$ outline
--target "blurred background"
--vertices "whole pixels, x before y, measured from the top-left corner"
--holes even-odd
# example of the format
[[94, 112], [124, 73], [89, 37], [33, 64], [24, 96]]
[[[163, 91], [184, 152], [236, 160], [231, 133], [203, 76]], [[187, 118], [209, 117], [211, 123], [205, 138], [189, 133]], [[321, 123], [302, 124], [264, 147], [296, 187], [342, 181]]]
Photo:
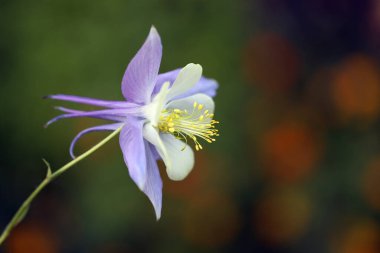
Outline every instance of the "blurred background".
[[[196, 153], [196, 167], [188, 178], [181, 182], [169, 181], [163, 169], [164, 191], [162, 219], [156, 222], [152, 205], [130, 179], [116, 139], [51, 184], [36, 200], [22, 224], [14, 231], [0, 252], [9, 253], [80, 253], [169, 252], [348, 253], [380, 253], [380, 2], [376, 0], [238, 0], [232, 1], [210, 0], [156, 0], [124, 1], [57, 0], [23, 1], [0, 0], [0, 228], [4, 227], [20, 204], [44, 177], [46, 169], [41, 159], [46, 158], [55, 169], [69, 161], [68, 148], [72, 138], [82, 129], [100, 123], [96, 120], [76, 119], [61, 121], [44, 130], [43, 124], [59, 113], [52, 106], [67, 104], [41, 99], [44, 95], [62, 93], [114, 100], [121, 100], [120, 84], [125, 68], [145, 39], [152, 24], [156, 26], [162, 38], [164, 48], [161, 72], [185, 66], [189, 61], [202, 64], [205, 75], [219, 80], [220, 86], [216, 100], [216, 117], [220, 122], [220, 135], [217, 142]], [[90, 134], [79, 142], [77, 153], [85, 151], [107, 134]]]

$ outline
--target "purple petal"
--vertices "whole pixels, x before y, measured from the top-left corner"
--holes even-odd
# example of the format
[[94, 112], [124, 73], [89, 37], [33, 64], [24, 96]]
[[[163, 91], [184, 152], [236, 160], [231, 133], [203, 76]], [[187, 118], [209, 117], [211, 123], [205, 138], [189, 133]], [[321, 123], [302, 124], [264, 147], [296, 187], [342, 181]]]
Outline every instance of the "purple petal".
[[48, 121], [45, 125], [45, 127], [47, 127], [51, 124], [61, 119], [69, 118], [86, 117], [102, 119], [106, 120], [119, 121], [123, 121], [123, 119], [127, 116], [125, 115], [120, 115], [116, 112], [113, 111], [115, 110], [101, 110], [99, 111], [83, 112], [64, 114], [60, 115]]
[[143, 191], [148, 197], [153, 205], [156, 215], [157, 220], [160, 219], [161, 214], [162, 200], [162, 182], [157, 164], [154, 154], [155, 148], [145, 140], [146, 157], [147, 159], [146, 182]]
[[152, 27], [148, 36], [143, 45], [131, 61], [128, 66], [123, 77], [122, 84], [122, 92], [124, 97], [129, 101], [140, 104], [145, 104], [149, 102], [153, 91], [158, 73], [162, 55], [162, 46], [160, 37], [156, 29]]
[[121, 122], [125, 120], [127, 116], [137, 116], [141, 114], [141, 109], [139, 108], [135, 108], [113, 109], [101, 110], [91, 111], [87, 112], [74, 110], [60, 107], [56, 108], [63, 111], [71, 112], [70, 113], [57, 116], [46, 123], [45, 126], [46, 127], [55, 122], [61, 119], [67, 118], [86, 117], [102, 119], [106, 120], [119, 121]]
[[86, 129], [77, 134], [71, 143], [69, 151], [72, 158], [75, 159], [74, 150], [75, 145], [77, 142], [82, 136], [91, 132], [100, 131], [113, 131], [122, 126], [124, 124], [120, 123], [118, 123], [114, 124], [102, 125], [89, 128]]
[[145, 186], [147, 179], [147, 159], [145, 145], [142, 133], [142, 129], [144, 121], [133, 117], [128, 119], [128, 120], [122, 130], [121, 130], [119, 142], [123, 154], [124, 160], [128, 168], [131, 177], [141, 190], [143, 190]]
[[155, 148], [151, 150], [154, 158], [155, 158], [156, 162], [158, 160], [161, 160], [161, 158], [157, 150]]
[[[203, 76], [202, 76], [199, 82], [190, 90], [183, 96], [181, 97], [185, 97], [190, 96], [195, 94], [200, 93], [207, 95], [211, 97], [215, 97], [216, 95], [216, 90], [217, 90], [219, 85], [218, 84], [216, 80], [207, 78]], [[178, 98], [179, 97], [175, 98], [178, 99]]]
[[[199, 82], [192, 88], [183, 94], [174, 98], [175, 99], [177, 99], [187, 97], [198, 93], [202, 93], [211, 97], [213, 97], [216, 95], [216, 91], [218, 87], [218, 83], [213, 79], [209, 79], [203, 76], [202, 76]], [[168, 81], [172, 84], [173, 84], [181, 69], [177, 69], [172, 71], [171, 71], [158, 75], [155, 88], [154, 89], [153, 94], [152, 96], [156, 95], [160, 90], [163, 84], [163, 83]]]
[[163, 73], [158, 75], [154, 89], [153, 93], [154, 95], [158, 93], [161, 89], [162, 85], [166, 82], [170, 82], [170, 86], [171, 85], [173, 84], [181, 69], [177, 69], [167, 72]]
[[55, 94], [57, 95], [50, 95], [45, 97], [45, 98], [57, 100], [73, 102], [83, 104], [93, 105], [96, 106], [112, 108], [123, 108], [136, 107], [137, 105], [124, 101], [109, 101], [90, 98], [77, 96], [60, 94]]
[[53, 107], [57, 110], [67, 113], [71, 114], [78, 113], [83, 113], [86, 111], [77, 110], [64, 107], [58, 106], [57, 107]]

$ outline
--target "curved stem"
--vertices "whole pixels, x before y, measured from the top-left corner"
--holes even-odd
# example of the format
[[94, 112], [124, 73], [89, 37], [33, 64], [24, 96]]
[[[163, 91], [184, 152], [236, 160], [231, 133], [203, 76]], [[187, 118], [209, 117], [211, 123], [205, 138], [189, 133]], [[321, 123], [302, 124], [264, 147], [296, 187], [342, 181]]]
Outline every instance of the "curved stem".
[[73, 160], [68, 163], [57, 170], [53, 173], [48, 173], [44, 180], [39, 184], [36, 188], [23, 203], [19, 208], [10, 221], [2, 233], [0, 237], [0, 246], [4, 242], [10, 233], [17, 225], [26, 213], [30, 205], [33, 201], [44, 188], [52, 181], [77, 163], [85, 158], [91, 154], [105, 144], [120, 132], [122, 127], [120, 127], [113, 132], [104, 139], [87, 151]]

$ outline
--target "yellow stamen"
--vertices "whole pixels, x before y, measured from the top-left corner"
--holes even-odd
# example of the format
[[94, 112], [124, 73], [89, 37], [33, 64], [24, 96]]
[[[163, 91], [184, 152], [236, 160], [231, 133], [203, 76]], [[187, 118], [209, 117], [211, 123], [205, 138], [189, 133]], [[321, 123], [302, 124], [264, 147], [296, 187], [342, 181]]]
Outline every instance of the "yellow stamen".
[[209, 114], [209, 110], [205, 109], [203, 104], [200, 104], [194, 101], [193, 106], [193, 110], [190, 114], [187, 110], [175, 109], [167, 109], [162, 111], [159, 118], [158, 129], [162, 132], [171, 134], [187, 143], [189, 137], [194, 143], [196, 151], [204, 149], [200, 143], [199, 144], [198, 138], [202, 139], [209, 143], [215, 142], [214, 136], [219, 136], [218, 131], [214, 126], [220, 122], [213, 120], [214, 114]]

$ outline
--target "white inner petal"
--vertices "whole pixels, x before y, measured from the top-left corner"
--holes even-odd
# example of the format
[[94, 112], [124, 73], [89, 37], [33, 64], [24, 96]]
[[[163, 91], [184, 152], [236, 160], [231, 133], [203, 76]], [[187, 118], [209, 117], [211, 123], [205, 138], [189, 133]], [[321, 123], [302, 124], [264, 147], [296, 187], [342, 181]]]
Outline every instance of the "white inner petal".
[[191, 64], [186, 65], [179, 73], [177, 77], [169, 91], [168, 95], [167, 96], [167, 101], [168, 101], [177, 96], [182, 94], [190, 89], [200, 80], [202, 73], [202, 69], [201, 65], [197, 64], [189, 63]]
[[198, 93], [198, 94], [193, 95], [188, 97], [176, 100], [170, 102], [166, 105], [166, 109], [175, 109], [186, 110], [189, 112], [191, 112], [193, 108], [194, 102], [197, 102], [197, 104], [201, 104], [205, 107], [203, 108], [206, 109], [210, 112], [208, 113], [213, 113], [215, 108], [215, 105], [213, 99], [207, 95]]
[[[193, 168], [194, 164], [194, 153], [192, 149], [186, 144], [180, 140], [176, 139], [173, 135], [169, 134], [160, 134], [163, 143], [167, 151], [168, 156], [164, 161], [166, 165], [166, 170], [169, 178], [176, 181], [182, 180], [190, 173]], [[169, 161], [168, 165], [165, 160]]]
[[160, 156], [165, 164], [168, 176], [170, 179], [178, 181], [178, 180], [182, 180], [189, 174], [192, 169], [194, 165], [194, 155], [193, 151], [190, 146], [189, 146], [180, 140], [176, 139], [173, 135], [169, 134], [159, 134], [157, 130], [149, 123], [144, 124], [143, 134], [144, 138], [155, 146]]

